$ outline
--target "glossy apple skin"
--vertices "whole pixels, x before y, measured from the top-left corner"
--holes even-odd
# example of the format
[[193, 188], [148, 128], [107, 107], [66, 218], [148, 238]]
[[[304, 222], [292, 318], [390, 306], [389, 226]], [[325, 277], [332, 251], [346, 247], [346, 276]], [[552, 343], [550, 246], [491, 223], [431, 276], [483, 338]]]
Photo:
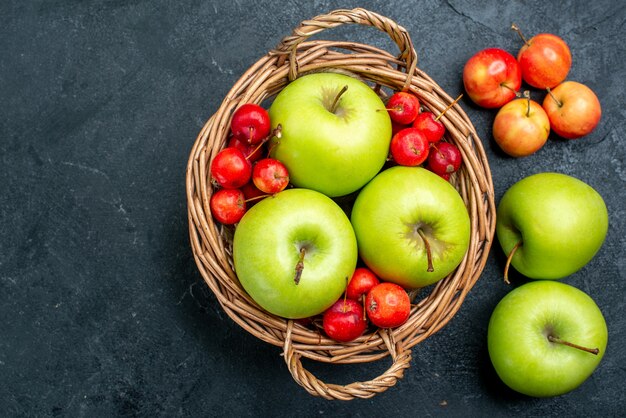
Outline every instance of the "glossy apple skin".
[[512, 101], [503, 106], [498, 112], [494, 120], [492, 131], [495, 141], [502, 150], [509, 155], [515, 157], [524, 157], [533, 154], [543, 147], [549, 137], [550, 129], [550, 122], [546, 113], [540, 104], [530, 99], [530, 112], [529, 109], [529, 99], [524, 98], [520, 98]]
[[[323, 312], [339, 299], [355, 269], [358, 255], [355, 236], [348, 218], [340, 207], [327, 196], [309, 189], [288, 189], [260, 201], [246, 212], [236, 228], [233, 241], [233, 257], [236, 274], [241, 284], [249, 295], [262, 307], [269, 312], [282, 317], [295, 319], [313, 316]], [[304, 265], [299, 282], [295, 283], [295, 271], [303, 246], [305, 250]]]
[[[303, 76], [288, 84], [276, 97], [269, 110], [273, 128], [280, 124], [282, 128], [281, 138], [273, 138], [270, 145], [272, 157], [284, 163], [289, 171], [292, 183], [297, 187], [313, 189], [332, 197], [343, 196], [359, 189], [375, 176], [385, 163], [391, 139], [391, 120], [383, 102], [367, 84], [346, 75], [334, 73], [316, 73]], [[344, 86], [348, 86], [347, 90], [340, 98], [337, 109], [333, 114], [329, 110], [334, 99]]]
[[553, 34], [542, 33], [535, 36], [520, 48], [517, 58], [520, 65], [523, 80], [531, 86], [542, 89], [553, 87], [564, 81], [571, 67], [572, 59], [570, 50], [565, 41], [561, 38]]
[[[606, 323], [601, 311], [591, 297], [575, 287], [560, 282], [548, 281], [533, 281], [520, 286], [508, 293], [498, 304], [492, 314], [488, 327], [488, 349], [491, 361], [498, 375], [507, 386], [525, 395], [536, 397], [549, 397], [564, 394], [578, 387], [590, 376], [600, 363], [606, 349], [608, 334]], [[599, 349], [599, 353], [595, 355], [578, 349], [549, 341], [548, 334], [585, 347]]]
[[[437, 175], [421, 167], [394, 166], [380, 173], [359, 192], [352, 210], [351, 219], [356, 234], [360, 256], [365, 263], [380, 279], [395, 283], [407, 288], [417, 288], [429, 285], [445, 277], [457, 267], [465, 255], [469, 244], [470, 232], [470, 219], [463, 201], [452, 185]], [[429, 240], [433, 258], [434, 271], [428, 273], [427, 256], [424, 242], [417, 231], [420, 227]]]
[[466, 92], [473, 102], [484, 108], [498, 108], [515, 98], [515, 93], [521, 88], [521, 72], [518, 62], [510, 53], [498, 48], [488, 48], [478, 52], [467, 61], [463, 70], [463, 81]]
[[553, 131], [558, 135], [567, 139], [576, 139], [591, 133], [597, 126], [601, 118], [601, 105], [596, 95], [590, 88], [583, 84], [573, 81], [565, 81], [554, 88], [551, 92], [554, 97], [549, 94], [544, 98], [543, 107], [547, 114]]
[[564, 174], [547, 172], [535, 174], [522, 179], [508, 189], [499, 202], [496, 219], [496, 235], [504, 252], [507, 256], [518, 241], [523, 240], [523, 244], [514, 254], [511, 264], [518, 272], [531, 279], [560, 279], [576, 272], [591, 260], [601, 247], [608, 231], [608, 212], [602, 196], [589, 185], [578, 179]]

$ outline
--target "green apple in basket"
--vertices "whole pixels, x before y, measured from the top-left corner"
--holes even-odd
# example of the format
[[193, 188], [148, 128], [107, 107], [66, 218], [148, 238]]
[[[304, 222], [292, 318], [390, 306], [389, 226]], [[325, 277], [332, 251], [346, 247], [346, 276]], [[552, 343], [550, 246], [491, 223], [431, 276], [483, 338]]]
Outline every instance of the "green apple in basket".
[[348, 75], [336, 73], [313, 73], [301, 77], [288, 84], [276, 97], [269, 109], [273, 130], [280, 124], [281, 130], [280, 138], [274, 137], [270, 146], [272, 157], [281, 161], [289, 170], [291, 182], [298, 187], [313, 189], [332, 197], [347, 195], [361, 188], [379, 172], [387, 159], [391, 137], [391, 120], [382, 101], [369, 85]]
[[359, 192], [352, 209], [351, 220], [356, 234], [360, 256], [370, 269], [384, 280], [394, 282], [407, 288], [415, 288], [427, 286], [447, 276], [461, 263], [468, 249], [470, 238], [470, 220], [467, 208], [458, 192], [450, 183], [439, 176], [421, 167], [410, 167], [396, 166], [381, 172]]
[[577, 271], [590, 261], [599, 250], [605, 239], [608, 229], [608, 212], [604, 201], [600, 194], [589, 185], [578, 179], [564, 174], [547, 172], [535, 174], [524, 178], [513, 185], [505, 192], [498, 206], [496, 225], [496, 233], [502, 248], [509, 260], [505, 269], [505, 280], [508, 281], [508, 263], [527, 278], [538, 279], [560, 279]]
[[233, 258], [236, 274], [245, 291], [266, 311], [282, 317], [295, 319], [309, 317], [323, 312], [339, 299], [355, 269], [358, 255], [355, 235], [346, 213], [330, 198], [314, 190], [297, 188], [283, 191], [260, 201], [246, 212], [235, 230], [233, 241]]

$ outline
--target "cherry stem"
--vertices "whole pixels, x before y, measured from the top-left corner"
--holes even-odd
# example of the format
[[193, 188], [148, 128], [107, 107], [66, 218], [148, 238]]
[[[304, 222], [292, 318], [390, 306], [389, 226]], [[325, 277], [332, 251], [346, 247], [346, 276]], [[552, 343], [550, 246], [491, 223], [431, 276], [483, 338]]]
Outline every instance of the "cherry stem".
[[251, 156], [255, 154], [264, 144], [272, 138], [275, 137], [278, 139], [280, 139], [282, 135], [282, 125], [278, 124], [276, 128], [271, 131], [269, 135], [262, 140], [254, 149], [253, 151], [248, 154], [244, 159], [249, 160]]
[[510, 284], [509, 278], [508, 277], [508, 273], [512, 259], [514, 255], [518, 249], [522, 244], [522, 242], [520, 239], [515, 245], [509, 253], [505, 266], [504, 271], [504, 281], [506, 284]]
[[276, 128], [272, 131], [269, 137], [270, 138], [275, 137], [279, 140], [282, 136], [282, 125], [279, 123]]
[[552, 92], [550, 88], [551, 87], [547, 87], [546, 89], [551, 98], [555, 101], [558, 106], [561, 107], [563, 106], [562, 102], [557, 99]]
[[432, 142], [431, 147], [435, 149], [435, 150], [442, 159], [445, 159], [445, 156], [436, 145], [437, 144], [433, 143]]
[[506, 82], [504, 82], [500, 84], [500, 86], [510, 90], [514, 92], [516, 97], [521, 97], [521, 96], [520, 92], [515, 90], [506, 84]]
[[519, 27], [514, 23], [512, 23], [511, 28], [513, 30], [518, 33], [518, 34], [525, 45], [530, 46], [530, 44], [523, 35]]
[[339, 102], [340, 97], [347, 91], [348, 87], [346, 84], [339, 92], [335, 97], [331, 107], [330, 112], [334, 114], [336, 110], [337, 106]]
[[[273, 138], [274, 137], [278, 139], [282, 138], [282, 126], [283, 125], [279, 124], [277, 126], [272, 132], [269, 138]], [[267, 152], [267, 155], [270, 156], [271, 152], [275, 146], [279, 144], [279, 141], [275, 141], [269, 145]]]
[[255, 154], [264, 144], [270, 137], [268, 137], [262, 141], [255, 147], [253, 151], [248, 154], [245, 158], [247, 160], [249, 160], [251, 156]]
[[437, 121], [452, 107], [462, 98], [463, 94], [460, 94], [457, 98], [444, 109], [435, 119], [435, 121]]
[[295, 274], [294, 281], [296, 285], [298, 285], [300, 281], [304, 267], [304, 261], [305, 253], [306, 251], [304, 246], [300, 250], [299, 260], [298, 261], [295, 268]]
[[379, 111], [403, 111], [403, 107], [399, 105], [394, 107], [381, 109], [376, 109], [377, 113]]
[[418, 229], [417, 231], [424, 243], [427, 255], [427, 260], [428, 264], [427, 271], [429, 272], [433, 272], [434, 270], [432, 259], [432, 255], [430, 245], [424, 233], [421, 229]]
[[245, 200], [246, 203], [254, 201], [263, 199], [267, 197], [271, 196], [271, 194], [265, 194], [257, 196], [256, 196], [249, 198]]
[[367, 320], [366, 303], [366, 299], [365, 295], [363, 295], [361, 296], [363, 308], [363, 320], [365, 321]]
[[556, 343], [564, 345], [584, 351], [592, 354], [597, 355], [599, 354], [599, 349], [597, 348], [590, 348], [582, 346], [566, 341], [562, 340], [558, 337], [552, 336], [553, 335], [548, 335], [548, 340], [553, 343]]

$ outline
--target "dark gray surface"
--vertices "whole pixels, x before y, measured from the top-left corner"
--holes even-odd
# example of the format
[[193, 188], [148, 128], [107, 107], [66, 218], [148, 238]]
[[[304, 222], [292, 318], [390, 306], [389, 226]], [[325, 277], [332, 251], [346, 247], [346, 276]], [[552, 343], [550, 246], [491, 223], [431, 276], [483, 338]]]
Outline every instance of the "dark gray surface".
[[[511, 2], [487, 1], [333, 1], [291, 2], [161, 0], [153, 1], [2, 1], [0, 5], [0, 410], [3, 416], [368, 416], [490, 415], [495, 416], [607, 416], [623, 414], [626, 354], [624, 328], [625, 182], [624, 37], [626, 9], [621, 1]], [[531, 399], [508, 391], [493, 373], [486, 351], [486, 327], [493, 307], [510, 289], [501, 280], [504, 258], [495, 244], [484, 273], [455, 318], [442, 331], [415, 347], [412, 366], [395, 387], [369, 400], [331, 402], [312, 397], [293, 382], [278, 349], [254, 338], [226, 317], [197, 272], [188, 243], [184, 175], [188, 155], [197, 134], [239, 76], [303, 20], [336, 8], [365, 7], [393, 18], [410, 32], [420, 57], [419, 65], [453, 96], [462, 91], [461, 74], [464, 62], [477, 50], [494, 45], [516, 53], [521, 43], [508, 26], [516, 21], [528, 35], [552, 31], [568, 41], [574, 58], [569, 79], [586, 83], [595, 90], [603, 106], [602, 122], [594, 133], [578, 141], [551, 140], [536, 155], [518, 160], [504, 156], [493, 143], [490, 128], [495, 112], [477, 109], [466, 99], [462, 102], [484, 143], [492, 169], [497, 201], [516, 180], [539, 171], [559, 171], [585, 180], [604, 196], [610, 213], [610, 230], [603, 248], [590, 264], [566, 280], [594, 297], [607, 319], [610, 337], [606, 356], [594, 375], [577, 391], [552, 399]], [[340, 383], [372, 379], [389, 365], [385, 361], [357, 366], [308, 365], [324, 380]], [[352, 26], [331, 31], [319, 38], [342, 38], [396, 50], [381, 32]]]

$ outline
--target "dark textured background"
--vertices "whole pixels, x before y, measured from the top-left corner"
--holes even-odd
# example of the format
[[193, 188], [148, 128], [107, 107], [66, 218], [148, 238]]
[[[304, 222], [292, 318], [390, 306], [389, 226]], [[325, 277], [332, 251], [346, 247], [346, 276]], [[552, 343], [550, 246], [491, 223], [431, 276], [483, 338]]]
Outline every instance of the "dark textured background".
[[[625, 8], [622, 1], [360, 1], [77, 1], [6, 1], [0, 2], [0, 411], [3, 416], [307, 416], [425, 416], [438, 415], [607, 416], [623, 414], [626, 373], [624, 238], [626, 164], [623, 139], [625, 129]], [[574, 59], [569, 79], [587, 83], [598, 95], [604, 109], [601, 124], [590, 136], [574, 142], [553, 138], [535, 156], [513, 160], [498, 151], [489, 131], [495, 112], [478, 109], [465, 98], [462, 103], [484, 143], [492, 169], [497, 202], [507, 188], [521, 178], [540, 171], [559, 171], [585, 180], [604, 196], [610, 213], [610, 232], [599, 254], [584, 268], [566, 280], [595, 298], [608, 322], [610, 340], [605, 358], [591, 378], [573, 393], [550, 399], [530, 399], [504, 388], [493, 372], [486, 351], [486, 328], [492, 308], [511, 289], [502, 283], [503, 258], [495, 244], [485, 271], [456, 317], [443, 330], [414, 348], [411, 368], [394, 388], [369, 400], [331, 402], [312, 397], [293, 382], [277, 348], [257, 340], [226, 317], [196, 270], [188, 242], [184, 177], [187, 158], [197, 134], [239, 76], [303, 20], [336, 8], [365, 7], [393, 18], [410, 32], [420, 58], [419, 65], [453, 96], [462, 91], [461, 74], [465, 61], [480, 48], [497, 46], [516, 54], [521, 42], [509, 28], [514, 21], [528, 34], [553, 31], [569, 43]], [[385, 361], [356, 366], [307, 365], [326, 381], [341, 383], [371, 379], [389, 366]], [[395, 51], [393, 43], [376, 30], [353, 26], [335, 29], [319, 37], [355, 40]]]

